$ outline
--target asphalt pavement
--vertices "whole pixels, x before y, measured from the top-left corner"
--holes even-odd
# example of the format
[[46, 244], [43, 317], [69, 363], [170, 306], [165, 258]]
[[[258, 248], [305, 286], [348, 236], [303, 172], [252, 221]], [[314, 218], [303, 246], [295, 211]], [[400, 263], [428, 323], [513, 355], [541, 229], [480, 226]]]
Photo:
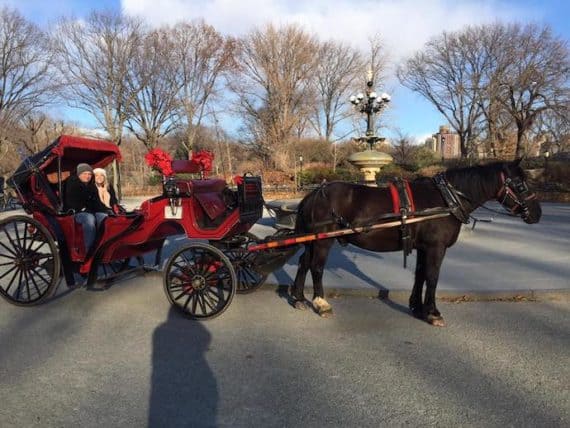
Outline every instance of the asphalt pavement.
[[[335, 317], [324, 320], [311, 311], [295, 311], [278, 285], [290, 285], [295, 273], [295, 259], [268, 278], [268, 285], [253, 294], [236, 296], [227, 311], [218, 318], [201, 323], [185, 319], [171, 308], [162, 290], [161, 273], [154, 272], [123, 279], [106, 291], [70, 290], [61, 282], [56, 296], [38, 307], [15, 307], [0, 299], [0, 427], [182, 427], [308, 427], [477, 426], [566, 427], [570, 425], [570, 329], [569, 268], [570, 205], [543, 204], [544, 216], [540, 224], [530, 226], [517, 219], [479, 212], [477, 216], [492, 222], [479, 222], [474, 230], [464, 229], [457, 244], [447, 253], [438, 290], [438, 306], [448, 325], [438, 329], [409, 315], [406, 303], [413, 277], [413, 258], [407, 270], [402, 269], [401, 253], [371, 253], [351, 247], [335, 247], [325, 274], [325, 287], [336, 296], [330, 299]], [[475, 302], [464, 299], [444, 300], [445, 294], [478, 297], [504, 293], [512, 301]], [[270, 218], [264, 218], [253, 230], [260, 235], [272, 232]], [[185, 242], [184, 237], [173, 237], [167, 242], [166, 254]]]
[[265, 289], [246, 296], [236, 296], [228, 310], [216, 319], [200, 323], [185, 319], [169, 307], [157, 272], [123, 281], [102, 293], [82, 289], [66, 293], [36, 308], [19, 308], [0, 300], [0, 427], [24, 427], [340, 427], [391, 427], [395, 426], [566, 427], [570, 425], [570, 305], [569, 301], [440, 303], [439, 307], [448, 324], [447, 328], [435, 328], [408, 315], [406, 304], [374, 298], [342, 297], [331, 300], [336, 316], [324, 320], [311, 311], [296, 311], [277, 292]]

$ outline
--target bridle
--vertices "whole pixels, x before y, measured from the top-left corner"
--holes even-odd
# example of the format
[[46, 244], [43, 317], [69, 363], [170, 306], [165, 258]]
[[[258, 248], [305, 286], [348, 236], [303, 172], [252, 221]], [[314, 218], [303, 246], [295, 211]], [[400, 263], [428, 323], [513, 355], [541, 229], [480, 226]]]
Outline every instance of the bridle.
[[530, 191], [525, 181], [520, 177], [506, 177], [503, 171], [500, 173], [501, 187], [498, 192], [496, 198], [503, 207], [514, 215], [517, 215], [517, 212], [520, 208], [521, 219], [526, 219], [530, 214], [527, 202], [528, 201], [536, 199], [536, 194]]

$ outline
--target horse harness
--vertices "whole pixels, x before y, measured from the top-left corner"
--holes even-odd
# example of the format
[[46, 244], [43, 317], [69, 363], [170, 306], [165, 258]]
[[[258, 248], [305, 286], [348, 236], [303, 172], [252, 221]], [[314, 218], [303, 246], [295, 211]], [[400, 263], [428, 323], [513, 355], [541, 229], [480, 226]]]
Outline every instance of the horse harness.
[[[393, 212], [384, 214], [374, 219], [374, 222], [398, 218], [400, 219], [400, 232], [403, 254], [403, 267], [407, 268], [407, 256], [411, 253], [413, 248], [409, 229], [407, 221], [410, 216], [428, 216], [447, 212], [453, 215], [459, 220], [464, 223], [469, 223], [469, 216], [460, 200], [460, 196], [464, 198], [468, 199], [465, 195], [457, 190], [448, 182], [443, 173], [440, 173], [433, 178], [435, 184], [442, 196], [448, 208], [439, 207], [416, 211], [413, 195], [408, 181], [400, 178], [396, 177], [387, 185], [392, 199]], [[349, 222], [342, 216], [337, 214], [334, 209], [330, 211], [335, 223], [344, 228], [348, 228], [353, 229], [363, 225], [356, 225]], [[323, 221], [315, 225], [331, 224], [331, 221]], [[323, 195], [327, 195], [323, 185], [320, 190]]]
[[[536, 199], [536, 194], [530, 191], [525, 181], [519, 177], [505, 177], [505, 173], [501, 172], [500, 176], [502, 183], [500, 190], [497, 194], [496, 198], [503, 207], [514, 215], [517, 208], [521, 208], [521, 217], [524, 219], [528, 217], [529, 213], [529, 209], [527, 203], [530, 200]], [[510, 200], [514, 205], [510, 206], [505, 203]]]
[[433, 181], [440, 192], [448, 208], [450, 213], [460, 221], [465, 224], [469, 224], [469, 213], [466, 211], [461, 202], [460, 196], [465, 199], [470, 200], [467, 196], [453, 187], [453, 186], [447, 179], [444, 172], [436, 174], [433, 178]]

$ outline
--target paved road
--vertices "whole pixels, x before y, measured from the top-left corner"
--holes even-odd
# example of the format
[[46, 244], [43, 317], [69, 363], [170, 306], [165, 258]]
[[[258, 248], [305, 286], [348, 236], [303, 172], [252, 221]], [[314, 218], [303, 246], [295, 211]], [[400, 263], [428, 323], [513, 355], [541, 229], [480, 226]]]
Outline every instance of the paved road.
[[445, 329], [434, 328], [409, 316], [402, 303], [361, 297], [343, 297], [332, 300], [336, 317], [326, 320], [309, 311], [298, 312], [274, 291], [262, 290], [248, 296], [237, 296], [227, 312], [215, 320], [199, 323], [187, 320], [172, 312], [161, 289], [159, 274], [154, 273], [121, 282], [105, 292], [73, 291], [37, 308], [18, 308], [0, 301], [0, 427], [61, 427], [226, 426], [230, 427], [335, 426], [529, 426], [561, 427], [570, 425], [570, 301], [502, 303], [444, 303], [439, 306], [449, 325]]

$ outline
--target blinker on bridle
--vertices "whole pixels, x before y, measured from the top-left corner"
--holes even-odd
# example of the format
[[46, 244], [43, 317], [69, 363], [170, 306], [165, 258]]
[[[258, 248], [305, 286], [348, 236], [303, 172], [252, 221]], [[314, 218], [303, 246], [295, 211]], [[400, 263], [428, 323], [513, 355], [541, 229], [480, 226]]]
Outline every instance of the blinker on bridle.
[[[530, 212], [527, 203], [527, 201], [536, 199], [536, 195], [533, 191], [531, 194], [525, 181], [519, 177], [505, 177], [504, 172], [500, 172], [500, 176], [502, 184], [496, 198], [505, 209], [509, 211], [514, 215], [516, 210], [519, 208], [521, 209], [521, 216], [524, 220], [529, 216]], [[507, 201], [512, 201], [512, 205], [507, 205]]]

